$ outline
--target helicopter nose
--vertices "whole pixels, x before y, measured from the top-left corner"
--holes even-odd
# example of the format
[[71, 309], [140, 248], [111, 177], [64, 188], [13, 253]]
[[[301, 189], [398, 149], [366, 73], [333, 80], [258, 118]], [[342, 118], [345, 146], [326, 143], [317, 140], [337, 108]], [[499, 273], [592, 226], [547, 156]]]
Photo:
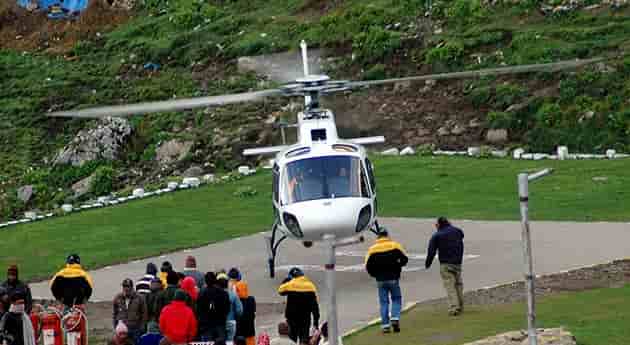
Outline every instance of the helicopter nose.
[[314, 241], [321, 240], [324, 235], [329, 234], [333, 234], [338, 238], [350, 237], [355, 235], [360, 224], [360, 231], [364, 230], [371, 219], [371, 208], [369, 199], [359, 198], [339, 198], [337, 199], [331, 199], [312, 201], [301, 203], [301, 212], [294, 212], [296, 215], [304, 236], [301, 240], [308, 241]]

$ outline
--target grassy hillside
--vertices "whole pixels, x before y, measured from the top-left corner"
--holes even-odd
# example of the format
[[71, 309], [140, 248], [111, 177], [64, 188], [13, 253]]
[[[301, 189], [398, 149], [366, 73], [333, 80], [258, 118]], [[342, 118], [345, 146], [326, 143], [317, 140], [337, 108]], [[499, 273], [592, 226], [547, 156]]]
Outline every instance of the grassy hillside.
[[[91, 210], [45, 221], [3, 229], [0, 247], [0, 267], [18, 262], [25, 278], [44, 277], [61, 264], [68, 252], [79, 252], [86, 266], [92, 268], [187, 247], [196, 246], [268, 230], [272, 219], [270, 205], [271, 193], [269, 172], [265, 172], [233, 182], [213, 185], [195, 190], [181, 192], [102, 209]], [[630, 221], [630, 212], [627, 207], [630, 190], [630, 177], [627, 173], [630, 161], [573, 161], [533, 162], [508, 160], [423, 157], [375, 157], [374, 161], [379, 199], [379, 216], [416, 217], [436, 217], [442, 214], [454, 219], [516, 220], [519, 216], [516, 188], [516, 174], [523, 171], [532, 171], [547, 167], [556, 168], [555, 174], [531, 185], [531, 218], [535, 220]], [[595, 182], [592, 177], [608, 177], [607, 181]], [[252, 196], [247, 196], [251, 190], [257, 192]]]
[[[433, 345], [458, 345], [478, 340], [501, 333], [526, 328], [526, 305], [522, 303], [485, 306], [472, 306], [457, 318], [448, 317], [443, 307], [438, 310], [434, 308], [417, 308], [404, 315], [401, 322], [402, 332], [398, 334], [382, 335], [376, 326], [343, 340], [345, 345], [365, 345], [377, 343], [385, 345], [393, 344], [400, 345], [414, 344]], [[623, 288], [615, 288], [599, 289], [574, 293], [566, 293], [543, 298], [537, 302], [537, 326], [543, 328], [564, 327], [574, 335], [579, 345], [625, 345], [630, 334], [627, 324], [630, 317], [628, 309], [630, 300], [626, 297], [630, 291], [630, 285]]]
[[[549, 61], [623, 53], [630, 47], [630, 8], [602, 5], [596, 9], [541, 14], [542, 5], [560, 1], [509, 1], [487, 6], [480, 0], [435, 0], [429, 14], [425, 0], [362, 0], [340, 1], [304, 0], [238, 0], [232, 1], [146, 0], [115, 28], [95, 35], [99, 27], [84, 26], [85, 38], [63, 50], [50, 48], [55, 38], [25, 53], [23, 45], [2, 39], [0, 59], [0, 220], [34, 208], [47, 209], [73, 199], [68, 187], [103, 166], [114, 170], [110, 190], [172, 174], [193, 164], [210, 166], [210, 170], [232, 169], [243, 159], [238, 153], [241, 147], [278, 142], [277, 134], [261, 138], [262, 121], [272, 114], [291, 115], [281, 112], [282, 101], [173, 114], [155, 114], [131, 120], [135, 130], [117, 162], [94, 162], [81, 168], [49, 165], [53, 157], [80, 129], [93, 124], [89, 121], [46, 118], [47, 111], [101, 104], [112, 104], [244, 91], [273, 85], [252, 74], [238, 73], [234, 61], [239, 56], [295, 49], [302, 38], [313, 46], [326, 47], [333, 58], [328, 69], [333, 77], [367, 79]], [[399, 145], [418, 141], [402, 132], [431, 119], [431, 141], [450, 146], [484, 144], [485, 128], [503, 128], [509, 130], [509, 145], [519, 144], [536, 151], [549, 151], [561, 143], [576, 151], [630, 150], [630, 58], [619, 58], [578, 73], [541, 74], [438, 83], [430, 94], [419, 95], [416, 87], [395, 96], [385, 90], [358, 93], [352, 102], [392, 106], [375, 116], [393, 119], [379, 126]], [[193, 153], [174, 166], [163, 169], [154, 160], [157, 145], [173, 137], [194, 141]], [[437, 135], [438, 128], [462, 117], [480, 124], [480, 128], [460, 134]], [[16, 199], [16, 188], [26, 184], [37, 185], [35, 199], [25, 204]], [[0, 18], [14, 18], [5, 25], [36, 20], [24, 11], [10, 14], [5, 7], [0, 8]], [[159, 71], [144, 70], [145, 63], [160, 64]], [[599, 4], [604, 1], [588, 0], [583, 5]], [[432, 104], [443, 104], [438, 110]]]

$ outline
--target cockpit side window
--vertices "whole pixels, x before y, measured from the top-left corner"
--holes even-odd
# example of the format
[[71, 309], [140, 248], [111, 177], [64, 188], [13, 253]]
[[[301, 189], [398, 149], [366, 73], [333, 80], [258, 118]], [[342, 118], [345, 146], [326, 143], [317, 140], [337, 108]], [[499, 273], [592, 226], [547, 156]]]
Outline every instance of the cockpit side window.
[[273, 174], [272, 191], [273, 199], [277, 204], [279, 201], [279, 182], [280, 184], [279, 168], [277, 164], [275, 164], [273, 168]]
[[362, 197], [369, 198], [371, 197], [370, 192], [370, 190], [368, 186], [368, 180], [365, 173], [363, 166], [361, 166], [360, 173], [360, 177], [361, 195]]
[[367, 158], [366, 157], [365, 161], [367, 169], [369, 180], [370, 185], [373, 193], [376, 193], [376, 183], [373, 171], [373, 167], [371, 161]]

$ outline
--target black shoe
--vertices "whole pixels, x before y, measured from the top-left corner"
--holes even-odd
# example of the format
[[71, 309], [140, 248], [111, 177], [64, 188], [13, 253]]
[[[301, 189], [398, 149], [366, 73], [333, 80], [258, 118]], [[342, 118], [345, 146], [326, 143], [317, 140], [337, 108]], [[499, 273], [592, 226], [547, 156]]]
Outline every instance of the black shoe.
[[390, 327], [384, 327], [383, 329], [382, 327], [382, 332], [385, 334], [391, 333], [391, 331]]
[[400, 325], [398, 320], [392, 320], [392, 325], [394, 333], [400, 333]]

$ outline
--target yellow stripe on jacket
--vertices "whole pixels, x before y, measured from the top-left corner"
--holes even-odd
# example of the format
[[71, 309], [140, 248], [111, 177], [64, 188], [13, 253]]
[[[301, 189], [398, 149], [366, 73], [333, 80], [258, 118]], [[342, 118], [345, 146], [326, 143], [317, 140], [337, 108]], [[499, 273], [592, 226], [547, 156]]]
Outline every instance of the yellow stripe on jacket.
[[51, 288], [53, 283], [57, 277], [68, 278], [68, 279], [73, 278], [84, 278], [88, 282], [89, 286], [93, 289], [93, 284], [92, 279], [86, 271], [82, 269], [81, 265], [77, 264], [67, 264], [65, 268], [61, 270], [51, 279], [50, 284]]
[[304, 276], [302, 276], [293, 279], [281, 285], [278, 289], [278, 293], [282, 295], [289, 292], [312, 292], [317, 293], [317, 290], [314, 284], [309, 279]]
[[404, 249], [399, 243], [394, 241], [387, 237], [382, 238], [377, 238], [376, 243], [369, 248], [367, 253], [365, 257], [365, 264], [367, 264], [370, 256], [374, 254], [383, 253], [397, 249], [401, 251], [402, 253], [406, 255], [406, 253]]

